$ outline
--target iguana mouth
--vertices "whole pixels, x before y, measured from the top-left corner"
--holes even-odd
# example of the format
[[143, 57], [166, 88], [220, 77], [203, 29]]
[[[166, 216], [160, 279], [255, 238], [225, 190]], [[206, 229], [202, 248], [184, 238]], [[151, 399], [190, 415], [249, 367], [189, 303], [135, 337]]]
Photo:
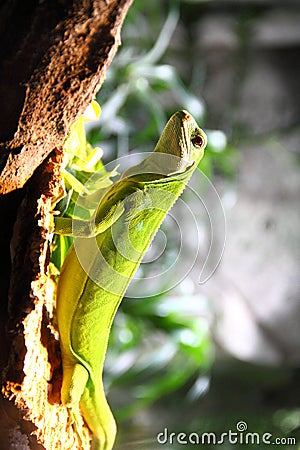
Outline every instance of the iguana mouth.
[[190, 146], [189, 131], [188, 122], [191, 118], [190, 114], [189, 114], [185, 112], [184, 118], [181, 129], [182, 141], [182, 142], [180, 146], [180, 157], [185, 160], [188, 160], [188, 158], [190, 154]]

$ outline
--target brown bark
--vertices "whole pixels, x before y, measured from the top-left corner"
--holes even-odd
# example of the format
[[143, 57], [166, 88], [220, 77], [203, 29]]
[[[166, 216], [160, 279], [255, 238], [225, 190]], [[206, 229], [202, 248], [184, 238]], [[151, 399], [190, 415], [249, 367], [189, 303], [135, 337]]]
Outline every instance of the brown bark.
[[[58, 337], [54, 321], [55, 303], [55, 286], [48, 274], [49, 240], [51, 229], [51, 211], [53, 199], [59, 194], [62, 144], [73, 122], [83, 113], [104, 80], [105, 73], [120, 43], [120, 30], [125, 16], [132, 0], [50, 0], [40, 1], [6, 0], [0, 8], [0, 99], [1, 103], [0, 128], [0, 203], [2, 219], [0, 242], [0, 261], [3, 268], [0, 277], [1, 299], [0, 320], [2, 388], [3, 396], [0, 400], [0, 449], [21, 448], [31, 448], [71, 449], [81, 448], [69, 420], [67, 409], [59, 404], [59, 393], [61, 373]], [[9, 247], [10, 239], [12, 260], [10, 264]], [[88, 430], [83, 427], [84, 432], [88, 437]]]

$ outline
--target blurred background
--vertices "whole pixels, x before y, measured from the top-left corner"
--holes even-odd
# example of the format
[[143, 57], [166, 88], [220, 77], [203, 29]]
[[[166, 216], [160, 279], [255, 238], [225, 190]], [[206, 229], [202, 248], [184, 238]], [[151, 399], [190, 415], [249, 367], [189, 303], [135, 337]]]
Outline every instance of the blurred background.
[[[207, 254], [211, 233], [205, 209], [188, 189], [182, 199], [188, 204], [197, 220], [200, 258], [174, 288], [169, 287], [182, 276], [172, 269], [171, 276], [158, 286], [136, 281], [123, 302], [115, 321], [105, 368], [105, 382], [110, 403], [119, 425], [116, 449], [155, 449], [161, 447], [155, 437], [166, 428], [171, 432], [225, 432], [236, 427], [237, 421], [245, 421], [250, 431], [300, 439], [300, 354], [299, 213], [300, 175], [299, 166], [300, 144], [300, 3], [265, 0], [215, 1], [135, 1], [123, 26], [122, 43], [97, 98], [102, 108], [99, 124], [92, 124], [88, 132], [90, 143], [103, 147], [105, 163], [129, 154], [152, 150], [167, 120], [174, 111], [184, 108], [190, 111], [208, 135], [209, 144], [200, 168], [216, 188], [226, 217], [226, 245], [221, 264], [215, 269], [223, 249], [224, 235], [222, 212], [210, 184], [204, 175], [194, 181], [214, 221], [214, 244], [207, 265], [208, 281], [199, 285], [199, 275]], [[179, 227], [185, 239], [180, 256], [180, 265], [190, 262], [197, 237], [187, 216], [177, 204], [178, 226], [169, 217], [137, 274], [142, 278], [154, 270], [171, 267], [179, 252]], [[166, 236], [169, 241], [163, 253], [152, 262], [151, 251], [154, 256]], [[202, 448], [240, 448], [246, 445], [225, 443]], [[164, 448], [177, 449], [182, 445], [165, 443]], [[268, 448], [262, 444], [250, 448]], [[298, 448], [287, 444], [283, 448]]]

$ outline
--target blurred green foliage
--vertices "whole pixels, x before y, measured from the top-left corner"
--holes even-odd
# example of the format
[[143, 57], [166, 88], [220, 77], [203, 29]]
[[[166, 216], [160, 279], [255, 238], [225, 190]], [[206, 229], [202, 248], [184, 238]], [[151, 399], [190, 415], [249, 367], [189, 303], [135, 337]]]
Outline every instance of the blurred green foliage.
[[129, 417], [138, 409], [148, 405], [192, 381], [191, 396], [197, 398], [204, 393], [204, 390], [196, 390], [200, 379], [208, 382], [209, 372], [213, 359], [214, 351], [209, 332], [208, 324], [205, 318], [188, 314], [187, 310], [196, 299], [186, 296], [184, 302], [176, 302], [176, 297], [172, 299], [173, 309], [165, 295], [158, 295], [145, 299], [133, 299], [125, 298], [115, 320], [110, 340], [110, 345], [106, 363], [105, 378], [109, 389], [120, 388], [124, 389], [130, 401], [116, 411], [117, 419]]
[[[205, 106], [203, 101], [194, 94], [188, 83], [181, 80], [177, 67], [167, 62], [171, 53], [172, 39], [175, 35], [179, 39], [178, 31], [180, 2], [176, 0], [168, 2], [155, 0], [147, 5], [142, 0], [136, 0], [130, 10], [122, 30], [122, 44], [107, 74], [107, 79], [98, 94], [97, 99], [102, 109], [99, 122], [89, 127], [88, 139], [92, 145], [101, 145], [104, 150], [104, 161], [107, 162], [127, 154], [133, 149], [137, 151], [152, 151], [154, 144], [158, 139], [169, 117], [178, 109], [187, 109], [195, 118], [198, 123], [205, 129]], [[226, 136], [221, 130], [206, 130], [208, 141], [205, 156], [200, 164], [200, 168], [207, 176], [212, 177], [214, 173], [221, 173], [232, 178], [235, 174], [237, 162], [237, 152], [228, 144]]]

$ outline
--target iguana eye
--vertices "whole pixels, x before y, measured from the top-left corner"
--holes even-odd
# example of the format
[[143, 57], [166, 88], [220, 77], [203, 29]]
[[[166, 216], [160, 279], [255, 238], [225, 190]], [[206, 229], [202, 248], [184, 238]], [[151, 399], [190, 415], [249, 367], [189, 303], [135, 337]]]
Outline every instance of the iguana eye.
[[200, 136], [196, 136], [195, 138], [191, 139], [192, 143], [195, 147], [201, 147], [203, 144], [203, 138]]

